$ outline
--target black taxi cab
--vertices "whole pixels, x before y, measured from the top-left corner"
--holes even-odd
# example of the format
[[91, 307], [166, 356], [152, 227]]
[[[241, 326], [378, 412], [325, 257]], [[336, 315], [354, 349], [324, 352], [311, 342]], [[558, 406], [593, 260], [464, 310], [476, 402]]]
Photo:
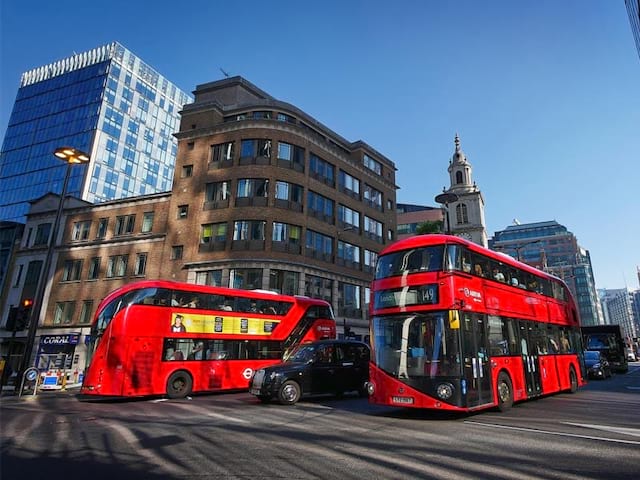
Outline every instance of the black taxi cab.
[[368, 380], [370, 351], [367, 344], [356, 340], [323, 340], [299, 345], [284, 362], [257, 370], [250, 383], [250, 392], [263, 402], [268, 402], [275, 398], [283, 405], [293, 405], [305, 394], [334, 394], [339, 396], [347, 392], [357, 392], [362, 396], [367, 396], [366, 385]]

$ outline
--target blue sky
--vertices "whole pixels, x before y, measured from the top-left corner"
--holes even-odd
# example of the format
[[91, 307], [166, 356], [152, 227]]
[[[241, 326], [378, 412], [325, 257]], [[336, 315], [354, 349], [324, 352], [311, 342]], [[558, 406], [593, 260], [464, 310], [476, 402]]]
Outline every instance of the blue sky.
[[488, 234], [506, 228], [516, 217], [521, 223], [555, 220], [566, 226], [591, 253], [598, 288], [638, 287], [635, 265], [640, 265], [640, 65], [623, 0], [453, 1], [251, 1], [236, 2], [204, 0], [186, 2], [114, 0], [106, 3], [75, 0], [4, 0], [0, 5], [0, 136], [4, 133], [23, 71], [117, 40], [185, 91], [193, 91], [197, 85], [222, 78], [221, 68], [233, 75], [240, 75], [280, 100], [292, 103], [350, 141], [363, 140], [397, 164], [398, 202], [434, 205], [434, 198], [448, 182], [447, 168], [456, 132], [460, 134], [462, 147], [474, 169], [474, 179], [484, 194]]

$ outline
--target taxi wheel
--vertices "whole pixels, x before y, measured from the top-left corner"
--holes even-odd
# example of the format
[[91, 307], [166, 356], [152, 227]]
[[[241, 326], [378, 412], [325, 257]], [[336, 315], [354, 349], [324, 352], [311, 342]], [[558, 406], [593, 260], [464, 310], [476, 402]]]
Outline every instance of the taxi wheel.
[[292, 405], [298, 402], [301, 396], [301, 389], [298, 383], [292, 380], [288, 380], [282, 384], [278, 392], [278, 398], [280, 403], [284, 405]]

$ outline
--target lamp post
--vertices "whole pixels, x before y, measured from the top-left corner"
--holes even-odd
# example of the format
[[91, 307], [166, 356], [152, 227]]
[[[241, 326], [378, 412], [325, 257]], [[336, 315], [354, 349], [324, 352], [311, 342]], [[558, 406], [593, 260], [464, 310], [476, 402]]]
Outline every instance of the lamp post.
[[512, 247], [516, 250], [517, 260], [522, 262], [523, 261], [521, 257], [521, 252], [523, 248], [533, 244], [539, 243], [543, 240], [540, 239], [518, 244]]
[[451, 233], [448, 205], [449, 204], [457, 201], [459, 198], [455, 193], [447, 192], [443, 192], [435, 197], [435, 201], [440, 204], [444, 205], [445, 213], [445, 223], [446, 221], [445, 231], [446, 235]]
[[79, 150], [72, 147], [59, 147], [54, 152], [54, 156], [59, 159], [65, 161], [67, 164], [64, 181], [55, 218], [48, 241], [46, 256], [39, 278], [35, 295], [33, 306], [30, 311], [28, 322], [28, 333], [24, 352], [20, 364], [17, 380], [21, 382], [22, 376], [28, 367], [33, 350], [35, 338], [40, 316], [43, 306], [43, 302], [55, 245], [64, 206], [64, 202], [70, 177], [72, 167], [77, 164], [81, 164], [89, 162], [89, 155]]

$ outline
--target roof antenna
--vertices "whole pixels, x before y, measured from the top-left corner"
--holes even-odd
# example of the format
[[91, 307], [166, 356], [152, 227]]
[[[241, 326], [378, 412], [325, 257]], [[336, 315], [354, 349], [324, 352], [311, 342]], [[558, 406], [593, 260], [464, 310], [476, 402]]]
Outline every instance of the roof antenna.
[[220, 66], [220, 71], [222, 72], [224, 76], [228, 78], [230, 76], [228, 72], [227, 72], [223, 69]]

